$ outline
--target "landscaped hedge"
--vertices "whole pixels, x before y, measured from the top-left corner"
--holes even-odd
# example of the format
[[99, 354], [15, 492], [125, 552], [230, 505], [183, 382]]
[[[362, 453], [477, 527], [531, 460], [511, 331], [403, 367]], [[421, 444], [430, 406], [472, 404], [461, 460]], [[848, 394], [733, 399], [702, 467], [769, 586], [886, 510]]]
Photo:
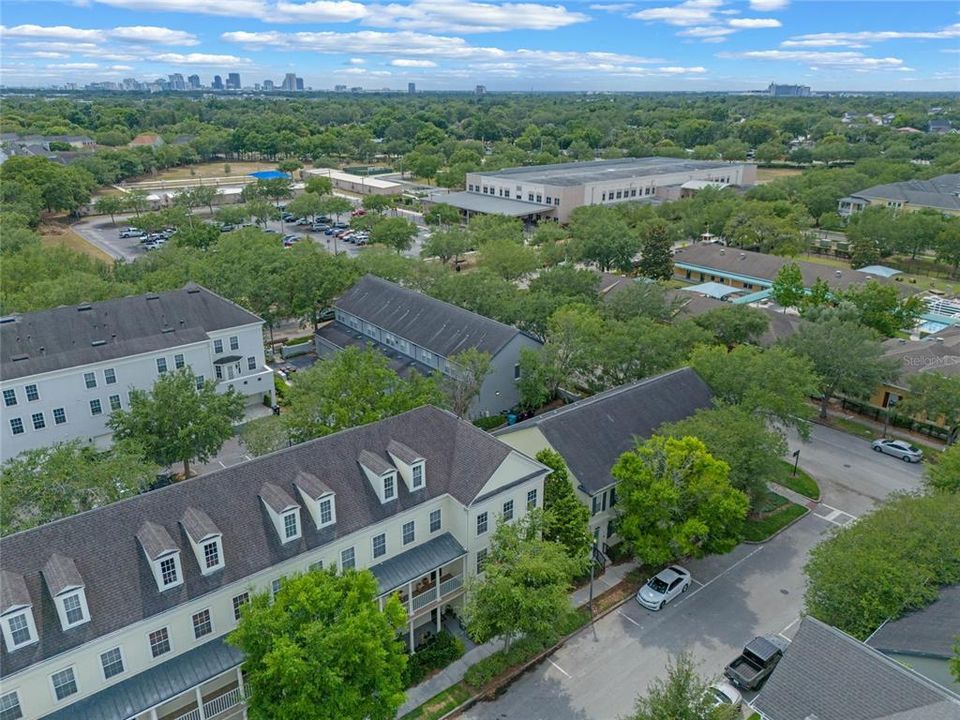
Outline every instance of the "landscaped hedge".
[[506, 418], [501, 415], [492, 415], [494, 416], [482, 417], [473, 420], [473, 424], [479, 428], [488, 431], [497, 428], [506, 423]]
[[442, 630], [410, 657], [406, 669], [406, 687], [416, 686], [435, 670], [442, 669], [462, 656], [465, 651], [462, 641], [446, 630]]

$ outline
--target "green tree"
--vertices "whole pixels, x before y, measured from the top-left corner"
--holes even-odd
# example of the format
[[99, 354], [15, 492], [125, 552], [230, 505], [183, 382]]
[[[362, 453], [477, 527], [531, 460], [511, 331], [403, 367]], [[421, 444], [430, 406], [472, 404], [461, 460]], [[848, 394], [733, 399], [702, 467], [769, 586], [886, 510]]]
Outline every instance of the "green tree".
[[421, 257], [438, 257], [443, 265], [452, 259], [456, 262], [461, 255], [469, 249], [470, 238], [465, 231], [456, 227], [435, 230], [421, 247]]
[[208, 185], [200, 185], [193, 188], [190, 192], [197, 207], [205, 206], [209, 209], [210, 213], [214, 213], [213, 205], [219, 195], [218, 191], [214, 186]]
[[395, 217], [380, 219], [374, 224], [370, 232], [370, 242], [374, 244], [381, 244], [393, 249], [399, 254], [410, 249], [417, 234], [417, 227], [411, 222], [403, 218]]
[[298, 160], [292, 159], [288, 159], [278, 163], [277, 169], [282, 172], [292, 175], [298, 170], [302, 168], [303, 164]]
[[280, 218], [280, 213], [275, 207], [265, 200], [261, 199], [253, 199], [246, 202], [245, 206], [249, 214], [255, 221], [259, 225], [265, 228], [270, 220], [274, 220]]
[[253, 457], [257, 457], [288, 447], [291, 443], [288, 429], [283, 418], [271, 415], [266, 417], [258, 418], [245, 423], [240, 436], [240, 440], [247, 452]]
[[762, 310], [744, 305], [732, 305], [715, 308], [694, 318], [694, 322], [701, 327], [713, 333], [718, 341], [730, 349], [746, 343], [756, 344], [769, 328], [770, 320], [767, 314]]
[[437, 203], [424, 213], [424, 220], [428, 225], [435, 226], [456, 225], [460, 225], [460, 212], [457, 208], [445, 203]]
[[805, 598], [806, 609], [809, 614], [860, 639], [865, 639], [886, 621], [898, 618], [907, 611], [924, 607], [937, 599], [942, 586], [960, 583], [960, 532], [943, 532], [945, 528], [960, 528], [960, 493], [938, 493], [933, 495], [895, 495], [874, 511], [841, 528], [831, 537], [813, 548], [805, 568], [807, 583]]
[[398, 634], [406, 626], [406, 614], [396, 594], [388, 599], [381, 610], [376, 601], [379, 591], [375, 577], [368, 571], [348, 571], [341, 575], [326, 570], [286, 578], [271, 600], [270, 593], [258, 593], [243, 607], [237, 628], [228, 636], [228, 642], [243, 652], [248, 715], [254, 720], [393, 720], [404, 699], [404, 673], [408, 658]]
[[739, 543], [749, 504], [748, 496], [731, 486], [729, 465], [710, 456], [703, 442], [694, 437], [675, 438], [655, 436], [622, 455], [610, 471], [617, 484], [618, 505], [620, 512], [618, 531], [641, 561], [649, 565], [661, 565], [683, 557], [701, 557], [707, 554], [729, 552]]
[[936, 463], [928, 463], [926, 467], [925, 484], [930, 490], [960, 493], [960, 444], [954, 444], [947, 447]]
[[756, 507], [767, 491], [767, 480], [775, 476], [781, 457], [787, 453], [787, 445], [783, 433], [768, 426], [763, 418], [742, 407], [735, 405], [722, 404], [717, 407], [699, 410], [692, 416], [680, 421], [662, 426], [657, 430], [658, 434], [678, 438], [689, 436], [695, 437], [702, 441], [712, 456], [727, 463], [730, 468], [729, 478], [732, 485], [748, 495], [752, 507]]
[[854, 305], [858, 310], [860, 323], [888, 337], [894, 337], [899, 331], [913, 328], [922, 313], [926, 311], [925, 301], [916, 296], [902, 297], [896, 285], [883, 285], [873, 279], [862, 285], [854, 286], [839, 295], [840, 300], [846, 301]]
[[539, 513], [533, 511], [513, 523], [500, 523], [495, 531], [481, 575], [468, 580], [465, 613], [469, 633], [475, 641], [482, 643], [498, 637], [503, 638], [506, 648], [517, 636], [536, 637], [549, 637], [558, 618], [566, 615], [571, 608], [568, 591], [578, 563], [569, 557], [562, 546], [541, 538]]
[[196, 379], [189, 366], [179, 370], [165, 373], [158, 378], [149, 392], [137, 389], [130, 390], [130, 409], [114, 411], [107, 422], [117, 440], [132, 440], [143, 448], [146, 456], [163, 467], [182, 461], [184, 478], [190, 477], [190, 462], [194, 460], [204, 462], [219, 451], [225, 441], [233, 436], [233, 425], [243, 417], [244, 401], [242, 396], [232, 388], [224, 393], [218, 392], [214, 382], [208, 381], [198, 388]]
[[797, 332], [785, 341], [785, 346], [800, 355], [809, 358], [819, 379], [818, 388], [821, 397], [820, 408], [820, 417], [826, 419], [830, 400], [838, 393], [851, 397], [860, 398], [868, 396], [880, 383], [894, 379], [897, 374], [895, 362], [884, 357], [884, 351], [873, 330], [835, 316], [829, 316], [816, 322], [803, 321]]
[[695, 665], [690, 655], [684, 653], [667, 661], [667, 679], [658, 678], [651, 683], [645, 696], [638, 696], [633, 712], [622, 720], [733, 720], [740, 717], [739, 711], [728, 705], [714, 707], [713, 696], [709, 691], [709, 684], [696, 673]]
[[116, 223], [115, 214], [122, 212], [125, 206], [121, 196], [112, 194], [99, 196], [95, 203], [95, 209], [98, 213], [110, 215], [111, 223]]
[[362, 207], [366, 210], [374, 213], [380, 217], [389, 209], [395, 207], [395, 198], [391, 196], [371, 194], [364, 196], [362, 203]]
[[880, 249], [874, 238], [861, 235], [857, 235], [850, 238], [850, 262], [852, 268], [857, 269], [877, 264], [882, 260]]
[[552, 472], [544, 480], [543, 538], [561, 544], [569, 557], [582, 563], [582, 570], [587, 567], [594, 538], [589, 529], [590, 511], [577, 497], [569, 478], [569, 471], [563, 458], [554, 450], [547, 448], [537, 453], [536, 460], [551, 468]]
[[218, 208], [215, 216], [218, 221], [223, 224], [240, 225], [247, 221], [251, 216], [250, 212], [246, 205], [241, 204], [231, 205]]
[[[908, 380], [909, 393], [899, 402], [898, 411], [912, 415], [923, 415], [930, 422], [943, 422], [949, 431], [948, 444], [954, 444], [960, 431], [960, 376], [954, 375], [950, 376], [933, 371], [914, 373]], [[946, 361], [950, 359], [946, 355], [942, 360]]]
[[322, 196], [321, 212], [334, 218], [338, 218], [342, 215], [351, 211], [354, 207], [352, 202], [348, 198], [332, 195]]
[[956, 279], [960, 264], [960, 220], [954, 218], [945, 221], [941, 230], [937, 237], [935, 244], [938, 261], [947, 264], [951, 269], [951, 277]]
[[606, 271], [614, 267], [625, 272], [631, 270], [634, 257], [641, 245], [640, 240], [617, 211], [610, 207], [599, 205], [591, 205], [577, 208], [572, 212], [569, 228], [571, 237], [570, 246], [572, 255], [578, 259], [596, 264], [601, 270]]
[[150, 202], [145, 191], [139, 189], [135, 189], [129, 191], [124, 197], [124, 204], [139, 217], [141, 213], [147, 210], [150, 206]]
[[518, 244], [523, 244], [523, 225], [519, 219], [490, 214], [491, 215], [473, 215], [468, 224], [468, 229], [471, 239], [471, 246], [475, 248], [482, 248], [487, 242], [495, 240], [509, 240]]
[[783, 265], [778, 272], [771, 289], [771, 294], [774, 300], [783, 308], [800, 307], [805, 297], [805, 284], [799, 266], [793, 262]]
[[291, 200], [287, 205], [286, 210], [297, 217], [305, 218], [307, 217], [314, 218], [322, 212], [322, 201], [320, 196], [314, 193], [306, 192]]
[[637, 269], [642, 277], [665, 281], [671, 279], [673, 275], [672, 238], [669, 226], [666, 221], [658, 219], [647, 223], [641, 229], [641, 258]]
[[297, 381], [290, 390], [288, 412], [283, 415], [294, 441], [300, 442], [349, 428], [373, 422], [428, 404], [443, 405], [443, 392], [435, 378], [425, 378], [416, 374], [406, 381], [389, 368], [387, 358], [375, 350], [350, 347], [298, 374]]
[[481, 266], [486, 268], [497, 275], [509, 281], [515, 281], [530, 273], [538, 267], [538, 258], [535, 250], [508, 239], [490, 240], [482, 246], [479, 252]]
[[607, 296], [603, 308], [603, 315], [609, 319], [626, 321], [639, 317], [644, 317], [659, 322], [667, 322], [673, 318], [680, 306], [681, 302], [668, 300], [665, 289], [661, 284], [649, 282], [639, 282], [625, 278], [621, 282], [625, 287], [613, 289]]
[[205, 249], [217, 242], [220, 237], [220, 232], [219, 228], [203, 222], [193, 222], [189, 224], [179, 227], [174, 237], [177, 246], [193, 247], [201, 249]]
[[305, 192], [314, 194], [321, 196], [332, 195], [333, 191], [332, 181], [329, 177], [321, 176], [310, 176], [305, 183]]
[[3, 491], [0, 495], [0, 535], [6, 535], [105, 505], [141, 492], [154, 480], [158, 467], [143, 459], [141, 449], [132, 443], [116, 442], [110, 451], [99, 452], [76, 441], [28, 450], [6, 461], [1, 469]]
[[548, 363], [542, 352], [537, 351], [531, 348], [521, 348], [519, 359], [520, 377], [518, 383], [519, 403], [521, 407], [527, 410], [537, 410], [555, 397], [556, 389], [563, 380], [557, 376], [556, 369], [553, 363]]
[[465, 418], [473, 402], [479, 395], [482, 386], [491, 369], [491, 357], [489, 353], [479, 351], [475, 348], [469, 348], [459, 353], [451, 356], [447, 359], [457, 369], [453, 375], [445, 375], [440, 379], [447, 397], [449, 407], [458, 417]]

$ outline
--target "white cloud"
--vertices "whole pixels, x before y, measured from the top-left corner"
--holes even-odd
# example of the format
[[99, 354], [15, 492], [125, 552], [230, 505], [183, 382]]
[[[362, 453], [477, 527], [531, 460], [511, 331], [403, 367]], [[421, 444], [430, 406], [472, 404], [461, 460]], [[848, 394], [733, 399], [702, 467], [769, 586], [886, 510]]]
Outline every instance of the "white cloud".
[[12, 27], [0, 26], [0, 35], [7, 37], [28, 37], [73, 40], [101, 40], [105, 37], [102, 30], [73, 28], [69, 26], [42, 26], [30, 24], [25, 24]]
[[199, 14], [216, 15], [234, 17], [245, 17], [262, 18], [266, 10], [266, 3], [261, 0], [98, 0], [100, 3], [123, 9]]
[[736, 29], [718, 26], [697, 26], [680, 31], [676, 34], [679, 36], [701, 38], [708, 38], [723, 37], [736, 32]]
[[699, 66], [692, 67], [670, 66], [662, 67], [657, 68], [658, 72], [668, 75], [693, 74], [702, 74], [707, 72], [706, 68]]
[[260, 18], [265, 21], [286, 22], [312, 22], [316, 23], [333, 22], [349, 22], [367, 17], [369, 11], [363, 4], [349, 0], [316, 0], [308, 2], [297, 3], [281, 0], [268, 11], [268, 16]]
[[626, 12], [634, 8], [634, 3], [597, 3], [589, 5], [589, 9], [606, 12], [615, 13]]
[[51, 59], [60, 58], [64, 58], [69, 57], [68, 53], [45, 51], [38, 51], [36, 52], [30, 53], [32, 57]]
[[705, 24], [713, 21], [713, 13], [723, 5], [722, 0], [687, 0], [677, 5], [645, 9], [628, 16], [634, 19], [649, 21], [657, 21], [680, 26], [688, 26]]
[[100, 66], [96, 63], [73, 62], [73, 63], [48, 64], [47, 67], [50, 68], [71, 70], [90, 69], [96, 69]]
[[873, 31], [851, 32], [835, 32], [808, 34], [795, 36], [781, 43], [781, 47], [864, 47], [871, 44], [892, 40], [932, 40], [960, 38], [960, 23], [956, 23], [936, 31]]
[[422, 60], [399, 58], [391, 61], [390, 65], [398, 67], [415, 68], [432, 68], [437, 66], [437, 63], [429, 60]]
[[146, 26], [127, 26], [103, 29], [90, 29], [67, 26], [42, 26], [31, 24], [25, 24], [12, 27], [0, 27], [0, 35], [15, 38], [37, 38], [54, 40], [75, 41], [104, 42], [108, 40], [178, 46], [195, 45], [200, 42], [194, 34], [162, 27]]
[[119, 27], [106, 31], [109, 39], [128, 41], [132, 42], [179, 46], [190, 46], [199, 44], [199, 40], [192, 34], [184, 31], [168, 29], [163, 27], [141, 26], [131, 26], [129, 27]]
[[182, 53], [166, 53], [158, 55], [150, 56], [150, 59], [162, 62], [169, 63], [193, 65], [205, 65], [216, 66], [228, 64], [233, 65], [246, 64], [250, 62], [249, 59], [227, 54], [216, 54], [194, 53], [180, 54]]
[[365, 59], [361, 58], [350, 58], [347, 62], [351, 65], [362, 65], [366, 63]]
[[774, 18], [735, 18], [728, 21], [730, 27], [741, 29], [760, 29], [781, 27], [781, 22]]
[[750, 6], [753, 11], [766, 12], [784, 9], [789, 4], [789, 0], [750, 0]]
[[119, 72], [122, 71], [129, 71], [133, 70], [133, 67], [128, 65], [114, 65], [109, 67], [110, 70]]
[[733, 59], [741, 59], [794, 62], [809, 64], [813, 66], [836, 68], [863, 69], [867, 70], [896, 68], [903, 65], [903, 59], [893, 57], [879, 58], [866, 56], [859, 52], [848, 51], [842, 52], [771, 50], [718, 53], [718, 57]]

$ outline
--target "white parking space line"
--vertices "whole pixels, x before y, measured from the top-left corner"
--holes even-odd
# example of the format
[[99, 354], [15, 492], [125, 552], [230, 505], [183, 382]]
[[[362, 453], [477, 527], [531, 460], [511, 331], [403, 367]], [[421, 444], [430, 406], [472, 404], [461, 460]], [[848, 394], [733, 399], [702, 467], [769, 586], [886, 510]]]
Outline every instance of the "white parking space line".
[[567, 672], [555, 662], [552, 659], [548, 658], [548, 662], [565, 676], [569, 679], [572, 676]]
[[762, 550], [765, 546], [761, 545], [726, 569], [693, 591], [682, 596], [675, 604], [679, 606], [683, 601], [688, 600], [707, 587], [730, 572]]
[[696, 585], [702, 586], [705, 584], [704, 583], [692, 577], [691, 578], [691, 582], [698, 584]]
[[799, 622], [801, 618], [797, 617], [786, 626], [782, 630], [777, 633], [778, 635], [782, 636], [792, 627]]
[[628, 615], [617, 609], [617, 613], [622, 617], [631, 623], [638, 627], [642, 627], [642, 625]]
[[219, 463], [224, 470], [227, 467], [221, 460], [217, 459], [218, 465]]

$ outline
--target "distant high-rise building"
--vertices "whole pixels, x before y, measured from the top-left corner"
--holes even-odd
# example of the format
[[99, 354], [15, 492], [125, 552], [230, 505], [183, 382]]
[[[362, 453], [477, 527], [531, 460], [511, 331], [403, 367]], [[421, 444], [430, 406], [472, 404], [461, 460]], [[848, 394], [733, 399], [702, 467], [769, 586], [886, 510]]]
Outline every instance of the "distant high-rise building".
[[344, 92], [348, 89], [346, 85], [335, 85], [334, 87], [334, 91], [337, 92]]
[[412, 94], [410, 95], [416, 94], [416, 84], [413, 82], [409, 82], [408, 85], [408, 94]]
[[126, 78], [122, 80], [123, 90], [132, 91], [139, 90], [142, 88], [142, 84], [134, 78]]
[[297, 77], [295, 82], [297, 91], [303, 91], [304, 89], [304, 82], [303, 78]]
[[200, 89], [201, 85], [199, 75], [193, 74], [188, 77], [189, 88], [193, 90]]
[[211, 86], [213, 90], [223, 90], [224, 88], [222, 79], [220, 75], [214, 75]]
[[475, 95], [480, 96], [485, 95], [487, 91], [485, 86], [483, 85], [476, 85], [475, 88]]
[[262, 87], [264, 91], [272, 91], [275, 89], [274, 82], [268, 79], [263, 81]]
[[802, 85], [783, 85], [772, 83], [768, 86], [768, 94], [775, 97], [811, 97], [811, 87]]
[[232, 72], [228, 74], [226, 85], [226, 89], [233, 89], [237, 90], [241, 89], [241, 82], [239, 73]]
[[286, 73], [283, 80], [282, 84], [281, 89], [285, 91], [296, 91], [296, 73]]
[[181, 72], [168, 75], [169, 89], [175, 91], [182, 91], [186, 89], [185, 81]]

